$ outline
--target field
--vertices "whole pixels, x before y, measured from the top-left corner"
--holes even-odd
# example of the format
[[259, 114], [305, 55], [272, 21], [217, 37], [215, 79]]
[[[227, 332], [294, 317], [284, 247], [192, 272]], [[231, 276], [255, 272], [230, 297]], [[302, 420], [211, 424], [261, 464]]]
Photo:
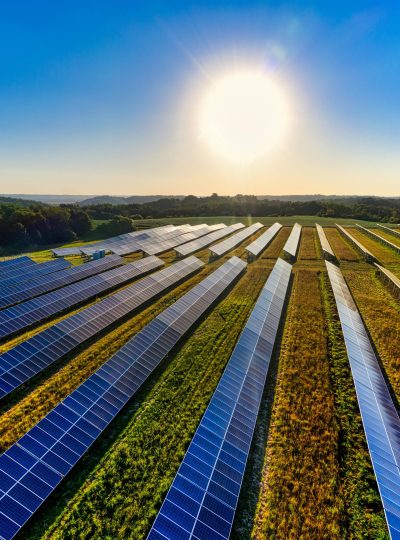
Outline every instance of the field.
[[394, 244], [398, 246], [400, 246], [400, 237], [392, 234], [380, 228], [373, 228], [375, 229], [371, 229], [371, 231]]
[[337, 223], [344, 225], [354, 225], [358, 223], [365, 226], [374, 226], [375, 222], [364, 221], [348, 218], [332, 218], [316, 216], [281, 216], [277, 217], [237, 216], [216, 216], [212, 217], [191, 217], [156, 219], [148, 219], [138, 220], [135, 222], [138, 228], [146, 228], [165, 225], [170, 223], [177, 225], [187, 223], [195, 225], [201, 223], [213, 224], [223, 222], [228, 225], [239, 221], [246, 225], [256, 222], [260, 222], [266, 225], [271, 225], [277, 221], [284, 225], [292, 225], [297, 222], [304, 226], [314, 226], [316, 222], [323, 226], [332, 227]]
[[[364, 434], [338, 316], [313, 219], [292, 217], [278, 220], [285, 225], [261, 256], [247, 266], [247, 271], [189, 333], [152, 375], [40, 509], [18, 537], [28, 539], [145, 539], [148, 532], [254, 304], [291, 231], [289, 225], [297, 221], [303, 225], [297, 261], [294, 266], [288, 299], [266, 384], [231, 536], [232, 540], [303, 539], [385, 539], [389, 538]], [[201, 271], [149, 305], [53, 365], [1, 402], [0, 451], [6, 450], [157, 315], [234, 254], [246, 260], [245, 248], [261, 231], [222, 258], [210, 262], [207, 249], [195, 254], [207, 264]], [[333, 226], [334, 221], [317, 218], [319, 223], [326, 226], [325, 231], [368, 330], [393, 393], [400, 401], [400, 303], [356, 250]], [[400, 256], [351, 226], [348, 230], [395, 272], [400, 268]], [[167, 223], [231, 222], [240, 220], [247, 225], [247, 218], [228, 218], [224, 216], [209, 219], [145, 220], [138, 225], [145, 227]], [[0, 346], [1, 353], [69, 314], [64, 314]], [[34, 255], [39, 262], [48, 259], [50, 252], [45, 250]], [[168, 265], [174, 261], [173, 252], [161, 256]], [[252, 218], [269, 224], [277, 220]]]

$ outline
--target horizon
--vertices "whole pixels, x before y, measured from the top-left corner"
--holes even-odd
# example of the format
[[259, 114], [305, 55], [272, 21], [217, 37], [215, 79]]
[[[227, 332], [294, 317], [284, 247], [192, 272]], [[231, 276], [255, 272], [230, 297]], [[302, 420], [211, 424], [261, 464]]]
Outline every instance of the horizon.
[[[116, 198], [149, 197], [172, 198], [178, 197], [182, 198], [190, 196], [194, 196], [198, 198], [206, 198], [212, 196], [214, 193], [195, 195], [191, 193], [183, 194], [173, 194], [169, 193], [165, 194], [160, 193], [128, 194], [102, 194], [52, 193], [1, 193], [0, 197], [18, 198], [19, 197], [25, 198], [34, 197], [65, 197], [72, 198], [77, 197], [82, 200], [105, 197]], [[284, 197], [320, 197], [327, 198], [331, 197], [340, 198], [375, 198], [396, 199], [400, 198], [400, 195], [391, 195], [361, 194], [350, 194], [330, 193], [326, 194], [320, 193], [289, 193], [285, 194], [281, 193], [275, 195], [266, 193], [254, 194], [256, 193], [237, 193], [233, 194], [221, 193], [215, 193], [218, 197], [226, 197], [247, 196], [262, 197], [266, 198], [271, 197], [275, 198]]]
[[[196, 2], [189, 5], [174, 1], [137, 5], [123, 0], [116, 5], [108, 0], [84, 3], [19, 0], [4, 7], [0, 24], [0, 112], [3, 126], [0, 135], [0, 176], [5, 193], [43, 193], [98, 196], [109, 192], [112, 184], [114, 196], [184, 193], [200, 196], [203, 192], [268, 194], [272, 196], [311, 193], [394, 197], [398, 195], [400, 112], [398, 104], [400, 41], [400, 7], [384, 2], [328, 2], [322, 6], [317, 2], [272, 2], [266, 7], [262, 1]], [[232, 130], [224, 107], [229, 100], [214, 93], [227, 78], [242, 74], [265, 77], [271, 102], [259, 96], [241, 105], [257, 116], [258, 109], [265, 122], [259, 120], [254, 141], [244, 136], [232, 140]], [[224, 118], [223, 142], [213, 132], [215, 118], [203, 115], [216, 113]], [[273, 116], [282, 107], [281, 117]]]

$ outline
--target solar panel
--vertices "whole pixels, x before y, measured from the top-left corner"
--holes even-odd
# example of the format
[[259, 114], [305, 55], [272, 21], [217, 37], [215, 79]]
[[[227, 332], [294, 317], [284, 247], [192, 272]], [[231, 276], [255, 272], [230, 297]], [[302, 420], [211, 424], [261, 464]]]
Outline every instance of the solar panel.
[[[186, 225], [181, 227], [176, 227], [172, 230], [165, 231], [163, 234], [155, 235], [149, 238], [141, 240], [136, 238], [125, 241], [114, 246], [110, 249], [115, 253], [122, 255], [127, 255], [134, 252], [145, 251], [148, 246], [158, 246], [164, 242], [171, 241], [180, 237], [188, 232], [188, 226]], [[150, 253], [153, 254], [157, 254], [161, 252], [156, 249], [157, 253]]]
[[396, 540], [400, 537], [400, 420], [369, 338], [365, 327], [342, 274], [340, 270], [331, 263], [326, 262], [328, 273], [335, 298], [356, 392], [369, 451], [391, 538]]
[[265, 250], [265, 249], [270, 243], [282, 227], [282, 225], [278, 223], [274, 223], [271, 227], [254, 241], [246, 247], [246, 250], [251, 257], [255, 257], [259, 256], [261, 252]]
[[400, 232], [394, 229], [395, 228], [388, 227], [378, 223], [377, 226], [392, 234], [396, 237], [399, 238], [400, 236]]
[[385, 238], [384, 238], [370, 230], [358, 224], [355, 225], [362, 231], [375, 240], [377, 240], [385, 246], [390, 248], [392, 249], [398, 253], [400, 253], [400, 246], [395, 244]]
[[0, 309], [51, 291], [63, 286], [70, 284], [112, 268], [119, 266], [125, 262], [119, 257], [114, 255], [69, 268], [52, 274], [41, 276], [37, 276], [34, 280], [17, 284], [0, 291]]
[[79, 247], [69, 247], [65, 248], [55, 248], [51, 250], [52, 254], [56, 257], [75, 256], [80, 256], [82, 255], [81, 248]]
[[113, 249], [128, 243], [143, 241], [153, 238], [158, 238], [172, 231], [179, 231], [182, 227], [185, 231], [189, 225], [185, 225], [178, 227], [172, 225], [162, 226], [163, 227], [150, 228], [146, 230], [135, 231], [109, 238], [108, 239], [78, 247], [62, 248], [53, 249], [52, 252], [55, 256], [72, 255], [85, 255], [90, 256], [98, 250], [104, 249], [107, 253], [113, 251]]
[[377, 268], [382, 276], [384, 276], [392, 288], [397, 294], [400, 293], [400, 279], [396, 277], [393, 273], [377, 263], [373, 263]]
[[281, 315], [283, 310], [291, 272], [291, 265], [279, 258], [263, 289], [240, 337], [224, 372], [193, 438], [148, 536], [148, 540], [175, 540], [204, 539], [221, 540], [229, 538], [248, 456]]
[[225, 240], [214, 245], [209, 248], [211, 252], [212, 256], [219, 257], [230, 251], [256, 232], [264, 226], [260, 223], [255, 223], [248, 227], [231, 236]]
[[[137, 309], [189, 276], [205, 265], [194, 257], [190, 257], [145, 278], [65, 319], [35, 335], [29, 339], [0, 355], [0, 398], [5, 396], [38, 373], [73, 350], [78, 346], [97, 335], [133, 311]], [[159, 261], [146, 258], [131, 264], [136, 265], [138, 275], [160, 265]]]
[[125, 235], [107, 246], [111, 252], [121, 255], [127, 255], [134, 252], [143, 251], [142, 246], [157, 244], [163, 241], [177, 237], [195, 229], [187, 224], [178, 226], [168, 229], [164, 229], [160, 231], [154, 230], [148, 230], [138, 235], [133, 236], [134, 233], [129, 233], [129, 236]]
[[0, 339], [8, 338], [14, 334], [46, 320], [65, 311], [114, 288], [123, 285], [140, 276], [163, 265], [163, 261], [154, 257], [152, 259], [137, 261], [118, 268], [111, 269], [101, 274], [89, 277], [77, 283], [72, 284], [4, 310], [0, 312]]
[[327, 260], [333, 260], [335, 259], [335, 255], [322, 227], [318, 224], [316, 224], [316, 227], [321, 245], [324, 257]]
[[21, 267], [35, 266], [37, 263], [31, 259], [27, 256], [23, 256], [15, 258], [0, 261], [0, 276], [6, 271], [7, 271]]
[[109, 246], [110, 251], [120, 255], [127, 255], [136, 252], [141, 251], [141, 244], [149, 242], [158, 242], [163, 239], [172, 238], [182, 234], [184, 231], [179, 228], [175, 227], [171, 230], [165, 230], [155, 233], [143, 233], [140, 235], [126, 237], [116, 242]]
[[61, 259], [53, 260], [25, 268], [19, 268], [2, 275], [0, 279], [0, 287], [2, 288], [18, 284], [22, 281], [35, 280], [37, 276], [49, 274], [70, 267], [70, 264], [67, 260], [60, 258]]
[[109, 360], [17, 442], [0, 456], [0, 473], [2, 477], [2, 491], [0, 497], [0, 526], [3, 539], [10, 540], [16, 534], [72, 468], [136, 392], [165, 357], [185, 334], [245, 269], [246, 263], [237, 258], [232, 258], [160, 314], [132, 339]]
[[184, 244], [180, 246], [175, 247], [175, 252], [180, 256], [185, 256], [196, 252], [208, 246], [214, 242], [231, 234], [237, 230], [245, 227], [242, 223], [237, 223], [230, 226], [225, 226], [202, 237], [189, 242]]
[[358, 251], [360, 251], [364, 258], [367, 262], [372, 262], [377, 260], [375, 256], [360, 242], [355, 238], [343, 227], [338, 224], [335, 224], [336, 226], [343, 235], [356, 247]]
[[300, 241], [301, 233], [302, 226], [296, 223], [293, 227], [291, 232], [283, 248], [284, 254], [289, 260], [294, 260], [296, 259]]
[[150, 242], [141, 245], [142, 251], [148, 255], [155, 255], [160, 254], [192, 240], [196, 239], [209, 233], [209, 228], [205, 225], [201, 226], [196, 226], [194, 230], [187, 232], [172, 239], [168, 240], [164, 240], [158, 243]]

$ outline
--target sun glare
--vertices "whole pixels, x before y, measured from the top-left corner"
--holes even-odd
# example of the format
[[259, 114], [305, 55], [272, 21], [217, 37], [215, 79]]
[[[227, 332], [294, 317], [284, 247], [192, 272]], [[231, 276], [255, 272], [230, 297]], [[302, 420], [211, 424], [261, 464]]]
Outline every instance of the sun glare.
[[200, 112], [200, 135], [213, 150], [228, 159], [240, 163], [250, 163], [270, 151], [282, 142], [289, 126], [289, 114], [288, 107], [284, 94], [275, 81], [270, 78], [263, 73], [245, 71], [225, 77], [218, 81], [214, 82], [203, 101]]

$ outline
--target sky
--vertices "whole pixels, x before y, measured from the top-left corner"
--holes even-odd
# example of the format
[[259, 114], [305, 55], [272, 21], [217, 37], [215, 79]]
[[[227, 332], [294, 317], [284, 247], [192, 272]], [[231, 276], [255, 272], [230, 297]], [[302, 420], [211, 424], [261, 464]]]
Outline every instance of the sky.
[[[0, 193], [132, 195], [141, 194], [261, 194], [347, 194], [400, 196], [400, 2], [391, 1], [371, 2], [364, 0], [341, 1], [217, 1], [52, 0], [14, 0], [0, 3]], [[290, 126], [280, 145], [249, 163], [237, 164], [213, 151], [199, 135], [199, 109], [213, 82], [239, 69], [259, 69], [279, 83], [290, 107]]]

